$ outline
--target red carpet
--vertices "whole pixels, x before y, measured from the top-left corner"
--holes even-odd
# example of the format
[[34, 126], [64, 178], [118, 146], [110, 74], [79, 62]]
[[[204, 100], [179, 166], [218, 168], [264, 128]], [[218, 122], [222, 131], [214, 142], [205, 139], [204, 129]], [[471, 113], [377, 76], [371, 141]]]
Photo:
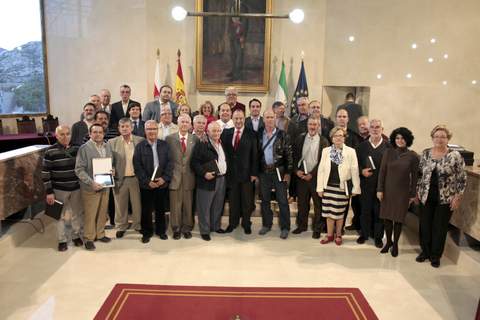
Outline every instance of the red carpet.
[[241, 320], [264, 320], [273, 319], [277, 320], [292, 319], [299, 320], [322, 319], [363, 320], [378, 319], [359, 289], [353, 288], [273, 288], [217, 287], [171, 286], [147, 285], [117, 284], [108, 297], [97, 314], [94, 320], [159, 319], [192, 320], [233, 320], [237, 314]]

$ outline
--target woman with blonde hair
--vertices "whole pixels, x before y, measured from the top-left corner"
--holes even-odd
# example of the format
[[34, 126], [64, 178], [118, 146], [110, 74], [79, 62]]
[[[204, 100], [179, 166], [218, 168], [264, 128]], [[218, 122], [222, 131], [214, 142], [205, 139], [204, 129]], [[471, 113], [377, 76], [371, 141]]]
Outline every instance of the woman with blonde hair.
[[419, 168], [421, 175], [417, 185], [417, 195], [420, 202], [420, 243], [422, 251], [415, 260], [418, 262], [423, 262], [429, 258], [432, 267], [438, 268], [440, 265], [440, 259], [443, 253], [445, 243], [448, 229], [448, 224], [454, 210], [458, 209], [461, 199], [466, 187], [466, 173], [464, 168], [465, 164], [463, 159], [459, 152], [448, 148], [448, 143], [452, 136], [448, 128], [443, 125], [438, 125], [433, 128], [430, 135], [434, 146], [424, 150], [421, 157]]
[[329, 134], [332, 141], [332, 146], [323, 149], [320, 163], [318, 168], [317, 181], [317, 192], [322, 199], [322, 216], [326, 218], [327, 222], [327, 236], [320, 241], [321, 245], [334, 241], [338, 245], [342, 245], [342, 233], [344, 214], [351, 196], [361, 193], [358, 164], [356, 153], [354, 149], [345, 145], [345, 140], [347, 132], [345, 128], [339, 127], [334, 127]]

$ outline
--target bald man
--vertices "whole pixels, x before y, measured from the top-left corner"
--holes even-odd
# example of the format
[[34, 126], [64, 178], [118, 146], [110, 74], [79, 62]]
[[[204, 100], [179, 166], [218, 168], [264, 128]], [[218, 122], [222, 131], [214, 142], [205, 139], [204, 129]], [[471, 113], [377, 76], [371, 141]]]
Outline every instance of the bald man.
[[[63, 207], [61, 216], [57, 223], [58, 251], [66, 251], [68, 239], [71, 237], [75, 246], [83, 246], [81, 230], [83, 225], [83, 209], [79, 184], [79, 180], [75, 173], [76, 156], [79, 147], [71, 144], [71, 139], [70, 128], [66, 125], [60, 125], [55, 130], [57, 142], [46, 150], [43, 161], [42, 177], [46, 192], [46, 201], [48, 205], [52, 205], [57, 201], [63, 203]], [[71, 235], [67, 234], [68, 226], [71, 226]], [[66, 210], [70, 212], [70, 216], [65, 214]]]

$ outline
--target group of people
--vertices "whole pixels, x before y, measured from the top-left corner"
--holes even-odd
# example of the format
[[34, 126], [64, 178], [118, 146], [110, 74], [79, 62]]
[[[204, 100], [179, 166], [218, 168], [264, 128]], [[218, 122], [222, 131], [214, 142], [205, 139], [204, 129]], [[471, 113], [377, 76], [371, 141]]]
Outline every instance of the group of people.
[[[248, 101], [249, 117], [246, 116], [246, 106], [237, 101], [238, 95], [234, 86], [225, 89], [225, 101], [215, 108], [208, 100], [194, 114], [188, 105], [179, 106], [171, 100], [172, 88], [166, 85], [161, 88], [159, 99], [146, 104], [142, 115], [140, 103], [130, 99], [131, 89], [127, 84], [120, 87], [121, 101], [110, 104], [110, 92], [103, 89], [99, 95], [93, 95], [83, 109], [82, 118], [71, 127], [62, 124], [56, 128], [57, 143], [47, 150], [44, 158], [43, 175], [48, 205], [60, 200], [63, 205], [63, 214], [57, 225], [59, 251], [66, 251], [70, 237], [75, 246], [84, 246], [88, 250], [95, 250], [95, 241], [111, 242], [105, 234], [105, 227], [117, 227], [116, 238], [122, 238], [129, 229], [140, 232], [142, 243], [148, 243], [154, 235], [166, 241], [169, 222], [174, 240], [191, 238], [196, 214], [201, 238], [209, 242], [212, 233], [229, 233], [241, 226], [245, 234], [252, 234], [251, 214], [255, 209], [256, 193], [261, 200], [262, 225], [258, 233], [264, 235], [271, 231], [273, 224], [272, 199], [278, 203], [279, 213], [280, 238], [287, 239], [291, 229], [289, 201], [297, 201], [298, 211], [294, 234], [300, 234], [308, 229], [310, 207], [313, 202], [312, 237], [318, 239], [326, 232], [320, 243], [341, 245], [344, 229], [359, 231], [358, 243], [363, 245], [370, 237], [381, 251], [396, 257], [399, 252], [398, 244], [405, 217], [412, 202], [420, 205], [420, 236], [421, 252], [417, 259], [418, 263], [429, 259], [433, 267], [439, 267], [452, 211], [458, 208], [467, 182], [463, 159], [459, 153], [447, 147], [452, 134], [444, 125], [436, 125], [430, 134], [434, 145], [419, 156], [409, 148], [413, 142], [413, 133], [404, 126], [393, 130], [388, 138], [384, 135], [382, 121], [365, 117], [353, 94], [347, 94], [346, 102], [335, 110], [333, 119], [324, 118], [320, 102], [303, 97], [297, 99], [298, 114], [289, 118], [283, 102], [276, 101], [261, 114], [262, 104], [257, 98]], [[93, 173], [93, 161], [97, 158], [111, 158], [115, 186], [108, 189], [96, 182]], [[222, 229], [221, 221], [227, 198], [229, 207], [228, 226]], [[344, 227], [350, 205], [354, 214], [352, 225]]]

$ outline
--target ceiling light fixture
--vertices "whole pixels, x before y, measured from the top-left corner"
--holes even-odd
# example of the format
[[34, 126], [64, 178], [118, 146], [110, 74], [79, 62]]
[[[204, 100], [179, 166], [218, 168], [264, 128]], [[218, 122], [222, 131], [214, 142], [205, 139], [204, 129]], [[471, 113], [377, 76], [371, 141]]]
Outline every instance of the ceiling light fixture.
[[443, 85], [447, 85], [448, 83], [445, 79], [442, 83]]
[[407, 79], [411, 79], [412, 78], [412, 74], [411, 73], [407, 73], [406, 76]]
[[448, 59], [449, 57], [449, 56], [446, 52], [443, 56], [444, 59]]
[[382, 74], [378, 74], [377, 73], [376, 78], [380, 80], [381, 78], [382, 80]]
[[428, 60], [429, 63], [433, 63], [434, 61], [435, 60], [431, 57], [429, 57]]
[[436, 39], [435, 38], [431, 38], [433, 39], [430, 39], [430, 43], [435, 44], [436, 43]]
[[415, 43], [414, 42], [411, 46], [412, 49], [416, 49], [417, 48], [417, 44]]
[[470, 82], [474, 85], [478, 84], [477, 83], [477, 80], [473, 80]]
[[235, 0], [234, 6], [232, 11], [226, 12], [208, 12], [186, 11], [182, 6], [177, 6], [172, 9], [171, 15], [176, 21], [180, 21], [184, 20], [187, 16], [196, 17], [210, 17], [214, 16], [219, 17], [236, 17], [253, 18], [276, 19], [290, 19], [292, 22], [297, 24], [303, 22], [305, 14], [303, 10], [297, 8], [293, 10], [288, 14], [282, 14], [282, 15], [266, 13], [247, 13], [241, 12], [241, 0]]
[[348, 39], [350, 42], [354, 42], [355, 41], [355, 37], [353, 36], [349, 36]]

